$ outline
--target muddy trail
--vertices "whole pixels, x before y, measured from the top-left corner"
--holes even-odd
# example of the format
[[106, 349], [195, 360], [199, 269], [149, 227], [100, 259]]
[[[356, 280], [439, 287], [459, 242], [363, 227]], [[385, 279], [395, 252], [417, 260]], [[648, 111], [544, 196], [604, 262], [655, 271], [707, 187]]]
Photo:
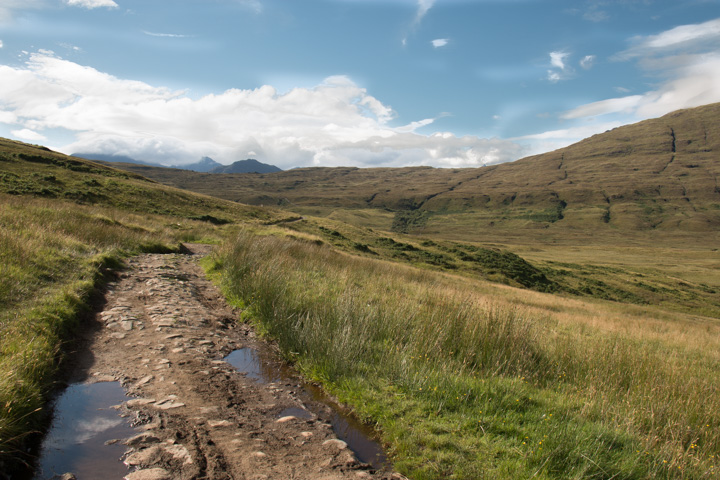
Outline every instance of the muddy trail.
[[[131, 437], [118, 439], [117, 444], [124, 445], [123, 461], [130, 468], [124, 473], [126, 480], [203, 479], [299, 479], [315, 480], [348, 479], [404, 479], [385, 465], [362, 463], [344, 441], [338, 439], [330, 422], [339, 415], [324, 402], [313, 401], [300, 378], [289, 373], [279, 360], [267, 356], [270, 347], [257, 338], [249, 327], [236, 321], [237, 317], [213, 284], [206, 279], [196, 261], [211, 250], [206, 246], [187, 244], [188, 254], [162, 255], [142, 255], [129, 260], [129, 268], [108, 286], [105, 307], [94, 317], [98, 327], [88, 332], [88, 347], [78, 360], [76, 381], [88, 383], [120, 382], [129, 398], [118, 406], [119, 413], [131, 419], [136, 428]], [[271, 371], [269, 377], [241, 371], [232, 364], [233, 355], [265, 351], [263, 361], [276, 363], [259, 367]], [[51, 478], [54, 472], [40, 472], [38, 478]], [[103, 480], [113, 480], [112, 475], [103, 475]], [[283, 375], [271, 375], [283, 369]]]

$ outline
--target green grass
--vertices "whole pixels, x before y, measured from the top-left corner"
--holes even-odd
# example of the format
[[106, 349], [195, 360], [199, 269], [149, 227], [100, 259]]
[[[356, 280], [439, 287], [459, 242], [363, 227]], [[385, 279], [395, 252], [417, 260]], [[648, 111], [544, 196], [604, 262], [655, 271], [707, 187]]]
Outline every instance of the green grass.
[[[650, 317], [641, 323], [629, 313], [620, 314], [603, 303], [584, 304], [536, 293], [513, 297], [517, 290], [495, 287], [493, 296], [480, 293], [489, 286], [469, 279], [395, 265], [379, 260], [349, 256], [307, 240], [256, 236], [246, 232], [220, 250], [209, 269], [219, 277], [228, 296], [244, 309], [243, 316], [276, 341], [305, 374], [321, 382], [380, 429], [399, 470], [415, 479], [464, 478], [715, 478], [720, 448], [720, 391], [718, 386], [717, 323], [687, 321], [678, 316], [667, 322], [665, 334], [657, 333], [652, 309], [640, 313]], [[540, 313], [533, 302], [555, 305], [561, 313]], [[617, 331], [617, 325], [634, 324], [632, 331]], [[715, 337], [697, 341], [702, 334]], [[574, 308], [584, 313], [565, 314]]]
[[218, 235], [210, 232], [204, 222], [188, 221], [181, 225], [171, 218], [148, 215], [143, 216], [101, 207], [81, 206], [71, 203], [0, 195], [0, 373], [0, 456], [0, 462], [25, 461], [25, 438], [42, 429], [49, 412], [46, 408], [47, 397], [54, 385], [57, 369], [77, 332], [83, 314], [87, 312], [92, 294], [102, 284], [106, 271], [121, 269], [123, 257], [143, 252], [176, 252], [180, 241], [191, 241]]
[[83, 315], [88, 312], [92, 295], [103, 282], [108, 271], [121, 269], [123, 258], [142, 252], [176, 252], [181, 242], [199, 241], [217, 243], [236, 228], [238, 223], [257, 224], [280, 221], [287, 216], [268, 210], [244, 206], [167, 187], [137, 176], [80, 159], [65, 156], [40, 147], [0, 139], [0, 470], [11, 471], [28, 460], [27, 447], [32, 435], [42, 430], [48, 417], [47, 399], [55, 386], [59, 366], [81, 326]]

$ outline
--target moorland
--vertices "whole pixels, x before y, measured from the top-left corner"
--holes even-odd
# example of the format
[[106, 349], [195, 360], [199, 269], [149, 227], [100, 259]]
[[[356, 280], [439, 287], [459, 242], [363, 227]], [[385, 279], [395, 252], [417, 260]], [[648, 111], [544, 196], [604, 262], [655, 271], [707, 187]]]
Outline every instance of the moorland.
[[496, 166], [452, 170], [421, 167], [397, 169], [315, 168], [265, 174], [207, 174], [134, 165], [96, 163], [8, 140], [0, 140], [0, 299], [0, 372], [0, 454], [7, 465], [21, 458], [31, 432], [41, 430], [47, 418], [46, 403], [61, 363], [105, 274], [121, 268], [123, 259], [139, 252], [177, 252], [180, 242], [204, 242], [218, 245], [204, 266], [247, 322], [280, 348], [289, 362], [353, 409], [365, 421], [376, 426], [398, 470], [412, 478], [717, 478], [720, 449], [720, 273], [719, 104], [678, 112], [597, 135], [564, 149]]

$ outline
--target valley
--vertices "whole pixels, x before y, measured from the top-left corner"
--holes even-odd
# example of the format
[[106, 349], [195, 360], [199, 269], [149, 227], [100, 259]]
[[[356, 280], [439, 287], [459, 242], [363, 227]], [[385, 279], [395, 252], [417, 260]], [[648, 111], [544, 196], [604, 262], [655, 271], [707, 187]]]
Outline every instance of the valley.
[[[170, 367], [199, 364], [195, 370], [207, 370], [248, 335], [268, 343], [307, 380], [316, 383], [378, 432], [396, 472], [376, 472], [350, 460], [328, 465], [327, 478], [384, 478], [438, 479], [443, 478], [717, 478], [720, 441], [718, 362], [720, 323], [720, 162], [720, 103], [616, 129], [563, 149], [510, 163], [475, 169], [404, 168], [400, 169], [314, 168], [264, 174], [211, 174], [118, 163], [96, 163], [9, 140], [0, 140], [0, 299], [0, 370], [5, 373], [0, 384], [0, 461], [5, 469], [33, 461], [25, 452], [49, 421], [48, 401], [61, 385], [77, 341], [95, 318], [98, 304], [113, 298], [103, 286], [127, 273], [141, 255], [178, 254], [200, 242], [214, 247], [200, 264], [231, 306], [224, 326], [202, 326], [214, 350], [191, 360], [168, 358]], [[213, 429], [215, 448], [238, 457], [237, 467], [221, 467], [214, 449], [205, 459], [207, 478], [249, 478], [247, 432], [233, 409], [221, 413], [237, 424], [231, 433]], [[98, 371], [134, 385], [142, 376], [117, 356], [99, 354], [117, 339], [110, 328], [88, 340], [97, 343]], [[217, 387], [240, 405], [254, 396], [285, 394], [263, 390], [245, 396], [251, 385], [223, 370]], [[147, 329], [120, 332], [135, 356], [148, 357]], [[157, 394], [154, 380], [130, 390], [141, 399], [178, 393], [170, 387]], [[182, 343], [190, 331], [172, 339], [178, 355], [199, 345]], [[267, 464], [267, 475], [287, 474], [295, 467]], [[196, 409], [213, 407], [221, 398], [212, 393], [213, 405], [194, 395]], [[316, 473], [300, 469], [297, 478], [315, 478]], [[324, 430], [312, 437], [324, 441], [332, 436]], [[276, 441], [300, 438], [286, 431]], [[293, 401], [286, 396], [270, 414]], [[202, 442], [188, 449], [203, 453]]]

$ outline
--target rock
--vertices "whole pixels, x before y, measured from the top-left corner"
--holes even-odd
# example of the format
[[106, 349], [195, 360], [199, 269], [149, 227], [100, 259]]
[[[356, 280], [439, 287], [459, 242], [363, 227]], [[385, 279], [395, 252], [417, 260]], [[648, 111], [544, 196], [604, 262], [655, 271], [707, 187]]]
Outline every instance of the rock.
[[323, 446], [326, 446], [332, 449], [342, 450], [343, 449], [347, 448], [347, 443], [341, 440], [337, 439], [330, 439], [323, 442]]
[[126, 403], [128, 407], [144, 406], [156, 402], [156, 400], [151, 398], [135, 398], [137, 399], [132, 399], [127, 401]]
[[160, 441], [158, 437], [148, 432], [144, 432], [130, 438], [123, 443], [128, 446], [135, 446], [148, 443], [157, 443]]
[[233, 423], [227, 420], [208, 420], [207, 423], [211, 428], [228, 427], [233, 425]]
[[51, 478], [51, 480], [77, 480], [76, 476], [72, 473], [67, 473], [60, 475], [56, 475]]
[[130, 320], [126, 320], [121, 322], [121, 326], [123, 330], [127, 331], [131, 331], [133, 328], [134, 322]]
[[139, 470], [129, 474], [124, 477], [124, 480], [172, 480], [172, 476], [167, 470], [160, 468], [152, 468], [150, 469]]
[[162, 449], [169, 453], [177, 460], [182, 461], [184, 465], [189, 465], [193, 463], [190, 453], [186, 447], [182, 445], [171, 445], [167, 446], [163, 446]]
[[297, 420], [297, 417], [293, 416], [285, 416], [276, 420], [276, 423], [286, 423], [295, 420]]
[[260, 459], [264, 458], [268, 457], [266, 456], [268, 455], [261, 451], [256, 451], [251, 454], [252, 457]]
[[186, 405], [183, 403], [178, 403], [170, 402], [172, 403], [167, 403], [160, 405], [156, 405], [156, 407], [161, 409], [163, 410], [167, 410], [179, 408], [183, 407]]
[[139, 387], [146, 384], [151, 381], [154, 377], [153, 375], [147, 375], [136, 382], [134, 385], [135, 388]]
[[124, 462], [127, 466], [151, 465], [159, 462], [162, 451], [159, 446], [153, 446], [133, 453], [126, 458]]
[[300, 435], [305, 438], [309, 438], [313, 436], [314, 435], [313, 432], [305, 431], [303, 432], [301, 432]]

